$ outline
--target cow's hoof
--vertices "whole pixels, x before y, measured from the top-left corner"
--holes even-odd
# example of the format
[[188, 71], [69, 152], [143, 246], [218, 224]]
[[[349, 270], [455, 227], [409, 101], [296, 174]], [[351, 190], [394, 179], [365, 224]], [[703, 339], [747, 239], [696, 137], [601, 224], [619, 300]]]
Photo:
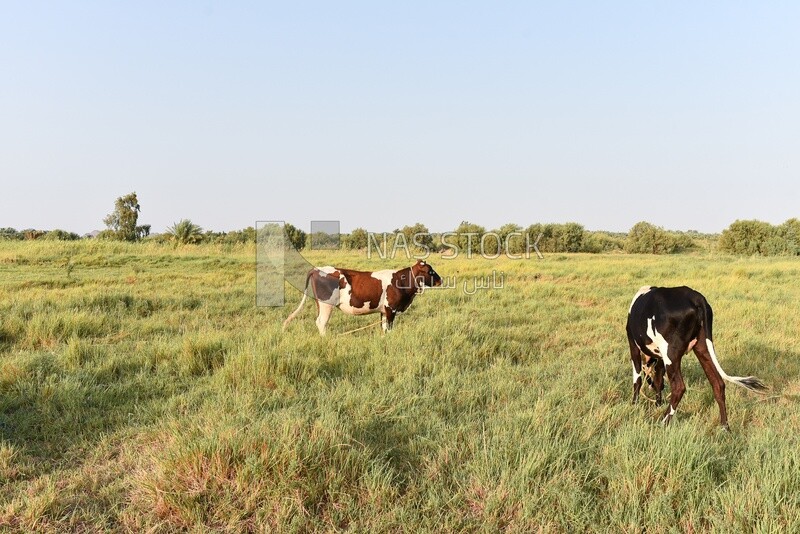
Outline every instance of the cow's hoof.
[[721, 429], [726, 432], [731, 432], [730, 428], [728, 424], [729, 423], [725, 423], [721, 425]]

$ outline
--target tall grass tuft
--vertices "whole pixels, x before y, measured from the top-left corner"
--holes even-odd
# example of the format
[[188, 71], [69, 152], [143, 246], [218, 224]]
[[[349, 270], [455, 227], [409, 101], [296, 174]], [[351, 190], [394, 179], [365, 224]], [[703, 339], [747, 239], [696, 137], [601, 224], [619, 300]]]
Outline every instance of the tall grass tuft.
[[224, 363], [226, 355], [230, 349], [230, 343], [220, 334], [212, 333], [189, 334], [183, 338], [182, 350], [179, 354], [179, 365], [184, 372], [192, 376], [197, 376], [212, 372], [221, 367]]

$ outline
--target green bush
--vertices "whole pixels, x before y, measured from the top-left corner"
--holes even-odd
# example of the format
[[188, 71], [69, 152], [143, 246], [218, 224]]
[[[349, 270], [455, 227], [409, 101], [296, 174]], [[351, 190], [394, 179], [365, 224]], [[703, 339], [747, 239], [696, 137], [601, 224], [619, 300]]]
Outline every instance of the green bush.
[[629, 232], [625, 243], [624, 250], [629, 253], [648, 254], [669, 254], [681, 252], [690, 249], [694, 247], [694, 243], [691, 237], [687, 234], [681, 234], [666, 231], [662, 228], [646, 222], [639, 222], [633, 226]]
[[603, 253], [623, 251], [625, 246], [626, 237], [625, 233], [621, 235], [604, 232], [587, 232], [583, 244], [583, 252], [596, 253]]
[[722, 233], [719, 244], [721, 250], [729, 253], [743, 255], [758, 255], [763, 253], [766, 243], [774, 233], [773, 227], [768, 223], [755, 220], [738, 220], [733, 223]]
[[0, 240], [21, 240], [25, 238], [22, 233], [13, 228], [7, 227], [9, 228], [0, 228]]
[[57, 229], [46, 232], [40, 239], [62, 241], [72, 241], [80, 239], [80, 236], [76, 233], [72, 232], [68, 232], [60, 229]]
[[293, 248], [297, 250], [301, 250], [305, 248], [306, 240], [306, 232], [296, 227], [289, 223], [285, 223], [284, 229], [284, 233], [290, 244]]
[[368, 236], [368, 232], [363, 228], [355, 228], [349, 235], [343, 236], [344, 243], [347, 248], [353, 250], [358, 250], [367, 248]]
[[755, 220], [738, 220], [731, 224], [722, 234], [719, 241], [720, 251], [740, 255], [752, 255], [775, 256], [782, 255], [791, 256], [800, 255], [800, 220], [793, 218], [780, 225], [774, 226], [766, 222]]
[[532, 225], [527, 228], [526, 232], [531, 245], [536, 243], [540, 252], [562, 253], [567, 252], [584, 252], [584, 241], [586, 237], [586, 232], [583, 226], [576, 223], [554, 224], [544, 224], [538, 223]]

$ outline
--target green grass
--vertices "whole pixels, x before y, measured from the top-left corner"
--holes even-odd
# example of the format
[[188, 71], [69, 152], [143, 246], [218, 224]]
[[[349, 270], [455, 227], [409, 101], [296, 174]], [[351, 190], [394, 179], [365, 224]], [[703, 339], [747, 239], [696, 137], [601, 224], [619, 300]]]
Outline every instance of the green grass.
[[[226, 531], [481, 532], [642, 532], [731, 531], [791, 532], [800, 530], [800, 320], [800, 263], [787, 259], [740, 259], [722, 256], [547, 255], [544, 260], [429, 259], [441, 274], [465, 280], [503, 270], [506, 287], [467, 295], [458, 289], [425, 292], [385, 337], [376, 328], [344, 336], [335, 335], [376, 320], [334, 313], [326, 339], [318, 336], [310, 302], [284, 334], [279, 327], [300, 296], [289, 288], [286, 308], [256, 308], [254, 254], [248, 247], [168, 247], [90, 242], [64, 243], [0, 243], [0, 530]], [[730, 374], [756, 374], [773, 388], [765, 398], [732, 386], [727, 387], [731, 433], [720, 431], [713, 394], [694, 356], [686, 356], [683, 367], [688, 389], [670, 428], [659, 426], [661, 411], [646, 402], [630, 406], [631, 374], [624, 324], [631, 296], [643, 284], [691, 285], [707, 296], [715, 310], [715, 342], [723, 365]], [[359, 253], [308, 253], [312, 262], [369, 269], [408, 265], [411, 261], [382, 262]]]

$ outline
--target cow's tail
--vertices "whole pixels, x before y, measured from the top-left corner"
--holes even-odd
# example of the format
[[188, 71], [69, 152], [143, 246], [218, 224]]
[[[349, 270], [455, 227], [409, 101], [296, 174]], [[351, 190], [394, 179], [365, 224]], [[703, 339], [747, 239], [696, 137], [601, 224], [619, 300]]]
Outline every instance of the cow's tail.
[[767, 386], [754, 376], [741, 377], [728, 375], [723, 369], [717, 357], [713, 343], [712, 327], [713, 319], [713, 312], [710, 306], [706, 300], [700, 310], [706, 335], [706, 343], [710, 356], [715, 367], [720, 375], [724, 380], [735, 384], [755, 392], [760, 393], [767, 390]]
[[286, 319], [282, 324], [282, 329], [284, 332], [289, 322], [292, 321], [301, 310], [306, 300], [308, 293], [308, 288], [310, 279], [313, 273], [313, 269], [308, 273], [304, 289], [303, 296], [298, 306]]

